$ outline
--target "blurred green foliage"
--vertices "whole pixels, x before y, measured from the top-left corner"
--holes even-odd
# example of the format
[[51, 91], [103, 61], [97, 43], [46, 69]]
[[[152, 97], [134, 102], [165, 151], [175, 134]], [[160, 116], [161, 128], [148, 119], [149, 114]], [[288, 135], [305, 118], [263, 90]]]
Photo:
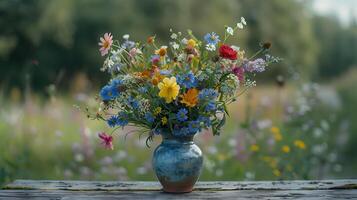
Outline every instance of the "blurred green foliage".
[[111, 32], [118, 38], [128, 32], [133, 40], [144, 41], [148, 36], [156, 34], [161, 42], [167, 42], [169, 28], [173, 28], [178, 31], [184, 31], [189, 28], [200, 37], [207, 32], [213, 31], [223, 34], [224, 25], [234, 25], [241, 16], [246, 17], [249, 27], [239, 33], [239, 41], [231, 41], [249, 50], [248, 54], [254, 52], [258, 47], [259, 42], [269, 41], [273, 43], [272, 54], [285, 58], [284, 62], [270, 70], [264, 77], [270, 77], [275, 73], [286, 74], [292, 71], [298, 71], [303, 78], [327, 78], [343, 72], [352, 66], [356, 65], [356, 21], [344, 28], [335, 18], [315, 16], [310, 8], [311, 1], [281, 0], [262, 1], [256, 0], [183, 0], [177, 1], [155, 0], [79, 0], [75, 1], [67, 0], [2, 0], [0, 4], [0, 68], [0, 83], [9, 87], [15, 86], [22, 87], [28, 83], [34, 88], [43, 92], [44, 87], [54, 83], [61, 88], [67, 89], [71, 86], [69, 81], [79, 72], [85, 72], [95, 84], [107, 78], [105, 74], [99, 72], [102, 60], [97, 49], [98, 38], [105, 32]]

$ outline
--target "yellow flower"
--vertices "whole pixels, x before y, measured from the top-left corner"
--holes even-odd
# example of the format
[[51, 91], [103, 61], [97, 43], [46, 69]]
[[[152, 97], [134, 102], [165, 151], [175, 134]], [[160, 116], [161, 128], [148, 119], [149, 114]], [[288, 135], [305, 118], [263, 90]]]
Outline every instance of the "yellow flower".
[[262, 160], [266, 162], [270, 162], [272, 159], [272, 158], [268, 156], [264, 156], [263, 155]]
[[281, 172], [277, 169], [274, 169], [273, 172], [274, 175], [278, 177], [281, 176]]
[[250, 146], [250, 150], [253, 152], [256, 152], [260, 150], [258, 149], [260, 149], [258, 145], [254, 144]]
[[218, 154], [218, 160], [222, 161], [226, 160], [227, 157], [223, 154]]
[[158, 89], [159, 87], [160, 91], [158, 95], [166, 100], [166, 103], [171, 103], [177, 97], [179, 93], [180, 88], [181, 87], [177, 84], [175, 76], [170, 78], [164, 78], [163, 81], [158, 84]]
[[280, 133], [280, 129], [278, 127], [274, 126], [273, 127], [272, 126], [270, 130], [273, 134]]
[[167, 124], [168, 120], [167, 117], [163, 117], [161, 120], [162, 125], [163, 125]]
[[190, 48], [194, 48], [196, 45], [196, 41], [192, 39], [189, 39], [187, 42], [187, 47]]
[[161, 46], [160, 49], [155, 50], [155, 54], [159, 55], [160, 57], [164, 57], [167, 53], [167, 46]]
[[155, 108], [153, 113], [155, 116], [161, 113], [162, 109], [161, 107], [156, 107], [158, 108]]
[[279, 128], [275, 126], [272, 126], [270, 130], [273, 135], [275, 140], [277, 141], [281, 141], [282, 140], [282, 136]]
[[270, 167], [272, 168], [276, 168], [278, 164], [276, 159], [275, 158], [271, 158], [273, 159], [269, 162]]
[[185, 105], [189, 107], [194, 107], [198, 102], [198, 93], [199, 93], [197, 89], [193, 88], [191, 89], [190, 89], [184, 94], [180, 96], [182, 98], [181, 103], [187, 104]]
[[290, 147], [288, 145], [284, 145], [284, 147], [283, 145], [281, 150], [285, 153], [289, 153], [290, 151]]
[[295, 146], [301, 149], [305, 149], [306, 147], [305, 143], [301, 140], [295, 140], [294, 143]]

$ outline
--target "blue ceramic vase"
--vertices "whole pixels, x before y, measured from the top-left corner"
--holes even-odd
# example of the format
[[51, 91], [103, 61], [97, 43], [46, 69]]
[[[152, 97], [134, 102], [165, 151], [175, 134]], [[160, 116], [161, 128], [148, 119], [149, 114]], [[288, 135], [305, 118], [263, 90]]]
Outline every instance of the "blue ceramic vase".
[[194, 184], [195, 184], [199, 177], [201, 172], [203, 161], [202, 153], [200, 149], [193, 141], [193, 137], [187, 137], [181, 138], [170, 136], [163, 136], [162, 143], [155, 149], [152, 160], [153, 168], [155, 172], [158, 179], [163, 187], [163, 191], [171, 193], [182, 193], [191, 192], [193, 189]]

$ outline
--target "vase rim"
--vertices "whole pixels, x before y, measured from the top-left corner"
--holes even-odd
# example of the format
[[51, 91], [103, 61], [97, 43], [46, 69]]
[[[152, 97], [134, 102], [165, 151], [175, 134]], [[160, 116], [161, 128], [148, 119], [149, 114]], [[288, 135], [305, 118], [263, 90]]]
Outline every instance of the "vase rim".
[[192, 136], [187, 136], [181, 137], [170, 135], [171, 136], [166, 135], [162, 135], [162, 142], [172, 144], [192, 144], [194, 143], [193, 140], [194, 137]]

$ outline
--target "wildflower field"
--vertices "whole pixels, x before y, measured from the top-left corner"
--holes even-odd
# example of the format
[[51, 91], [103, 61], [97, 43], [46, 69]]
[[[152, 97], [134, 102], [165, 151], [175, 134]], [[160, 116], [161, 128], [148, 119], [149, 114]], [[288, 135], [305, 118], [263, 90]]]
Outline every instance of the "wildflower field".
[[[356, 73], [351, 73], [346, 80], [346, 76], [332, 85], [320, 85], [313, 83], [262, 86], [253, 89], [242, 97], [240, 101], [230, 104], [231, 116], [227, 119], [227, 123], [219, 137], [207, 132], [199, 133], [195, 139], [204, 152], [204, 169], [200, 180], [269, 180], [292, 179], [308, 179], [355, 176], [356, 161], [350, 157], [355, 151], [354, 146], [356, 142], [353, 130], [356, 130], [350, 118], [355, 116], [346, 104], [353, 106], [356, 97], [351, 86], [357, 79]], [[124, 180], [155, 180], [151, 165], [151, 153], [161, 140], [159, 136], [155, 137], [150, 148], [146, 147], [145, 138], [132, 132], [130, 127], [118, 131], [114, 151], [103, 149], [97, 137], [98, 132], [109, 129], [107, 125], [97, 121], [89, 120], [78, 107], [96, 103], [91, 94], [75, 93], [62, 96], [53, 95], [48, 99], [30, 92], [26, 93], [22, 102], [21, 93], [14, 89], [8, 101], [1, 99], [2, 105], [0, 118], [0, 183], [3, 184], [17, 178], [42, 179]]]

